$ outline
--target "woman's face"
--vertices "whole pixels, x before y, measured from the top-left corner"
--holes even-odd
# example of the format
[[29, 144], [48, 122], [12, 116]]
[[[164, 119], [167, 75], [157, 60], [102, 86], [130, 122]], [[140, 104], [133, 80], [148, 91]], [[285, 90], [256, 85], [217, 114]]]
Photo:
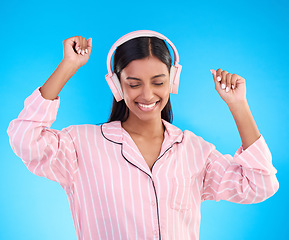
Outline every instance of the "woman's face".
[[143, 59], [135, 60], [129, 63], [121, 72], [121, 85], [124, 96], [124, 100], [126, 104], [129, 109], [129, 118], [136, 118], [145, 121], [153, 120], [157, 118], [161, 119], [161, 112], [167, 103], [169, 98], [169, 86], [170, 82], [169, 73], [167, 66], [157, 58], [153, 56], [148, 57]]

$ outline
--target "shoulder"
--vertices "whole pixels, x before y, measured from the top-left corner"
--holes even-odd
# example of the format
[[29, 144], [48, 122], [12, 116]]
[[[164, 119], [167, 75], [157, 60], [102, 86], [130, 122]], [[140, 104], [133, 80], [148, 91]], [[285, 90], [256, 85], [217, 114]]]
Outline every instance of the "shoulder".
[[184, 130], [184, 139], [187, 141], [189, 141], [195, 144], [204, 145], [212, 145], [211, 143], [207, 141], [202, 137], [189, 130]]
[[87, 124], [83, 124], [81, 125], [72, 125], [62, 129], [62, 131], [74, 137], [84, 137], [92, 134], [96, 136], [101, 135], [101, 125]]
[[95, 124], [72, 125], [62, 130], [69, 134], [74, 138], [83, 139], [93, 139], [93, 141], [97, 141], [101, 139], [103, 140], [106, 139], [117, 142], [121, 142], [122, 136], [122, 132], [121, 125], [119, 121], [116, 121], [112, 122], [107, 122], [99, 125]]
[[166, 124], [166, 127], [169, 126], [169, 129], [173, 130], [173, 132], [178, 133], [179, 136], [181, 136], [181, 140], [180, 143], [185, 146], [188, 147], [196, 149], [200, 149], [203, 151], [207, 151], [209, 152], [216, 148], [215, 147], [214, 145], [207, 141], [202, 137], [189, 130], [185, 130], [183, 131], [179, 128], [174, 125], [170, 124]]

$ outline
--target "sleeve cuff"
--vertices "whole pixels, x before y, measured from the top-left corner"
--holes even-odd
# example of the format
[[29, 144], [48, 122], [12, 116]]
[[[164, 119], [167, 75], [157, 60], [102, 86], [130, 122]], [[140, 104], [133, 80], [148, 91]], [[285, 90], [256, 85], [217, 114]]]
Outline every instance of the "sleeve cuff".
[[[236, 151], [235, 156], [238, 155], [239, 155], [244, 151], [245, 151], [243, 147], [243, 145], [241, 145], [241, 147]], [[252, 145], [247, 148], [249, 148], [250, 147], [257, 142], [262, 138], [263, 141], [265, 142], [265, 141], [262, 135], [252, 144], [250, 144]]]
[[259, 170], [264, 174], [272, 175], [277, 173], [277, 171], [272, 164], [272, 156], [270, 151], [262, 135], [256, 141], [245, 150], [244, 151], [242, 146], [237, 150], [234, 156], [234, 162], [235, 162], [247, 168], [252, 169]]
[[49, 128], [54, 121], [55, 121], [60, 102], [60, 100], [59, 96], [55, 99], [54, 100], [50, 100], [43, 98], [40, 92], [40, 87], [39, 87], [28, 97], [27, 97], [24, 103], [24, 108], [19, 115], [19, 119], [41, 122], [45, 122], [48, 123]]

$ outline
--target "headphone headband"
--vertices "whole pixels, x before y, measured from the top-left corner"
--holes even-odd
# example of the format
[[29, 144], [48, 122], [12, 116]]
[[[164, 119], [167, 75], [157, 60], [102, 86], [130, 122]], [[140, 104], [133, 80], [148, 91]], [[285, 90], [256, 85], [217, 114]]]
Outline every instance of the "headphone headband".
[[158, 37], [159, 39], [166, 40], [173, 50], [174, 54], [174, 66], [172, 65], [170, 72], [170, 92], [174, 93], [178, 93], [178, 88], [180, 72], [182, 67], [178, 62], [179, 62], [179, 56], [176, 48], [174, 45], [168, 38], [161, 34], [157, 32], [149, 30], [137, 30], [139, 31], [134, 31], [127, 34], [118, 39], [113, 45], [110, 50], [107, 57], [107, 67], [108, 73], [105, 77], [113, 93], [116, 100], [116, 101], [120, 101], [123, 97], [120, 82], [117, 77], [115, 73], [113, 73], [111, 65], [111, 59], [113, 54], [117, 47], [126, 42], [134, 38], [141, 37]]
[[131, 32], [123, 36], [116, 41], [111, 48], [108, 54], [107, 59], [107, 67], [108, 71], [112, 76], [111, 59], [113, 54], [117, 47], [126, 42], [134, 38], [141, 37], [157, 37], [163, 40], [166, 40], [174, 51], [174, 65], [178, 64], [179, 60], [179, 56], [176, 48], [174, 45], [168, 38], [161, 34], [157, 32], [149, 30], [140, 30], [132, 32]]

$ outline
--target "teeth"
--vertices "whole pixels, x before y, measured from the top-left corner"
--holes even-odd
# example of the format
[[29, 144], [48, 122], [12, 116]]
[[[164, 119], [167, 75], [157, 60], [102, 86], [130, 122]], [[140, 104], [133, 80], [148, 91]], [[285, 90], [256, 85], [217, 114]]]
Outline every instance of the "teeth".
[[146, 108], [151, 108], [155, 106], [156, 102], [149, 105], [145, 105], [140, 103], [138, 103], [141, 107]]

